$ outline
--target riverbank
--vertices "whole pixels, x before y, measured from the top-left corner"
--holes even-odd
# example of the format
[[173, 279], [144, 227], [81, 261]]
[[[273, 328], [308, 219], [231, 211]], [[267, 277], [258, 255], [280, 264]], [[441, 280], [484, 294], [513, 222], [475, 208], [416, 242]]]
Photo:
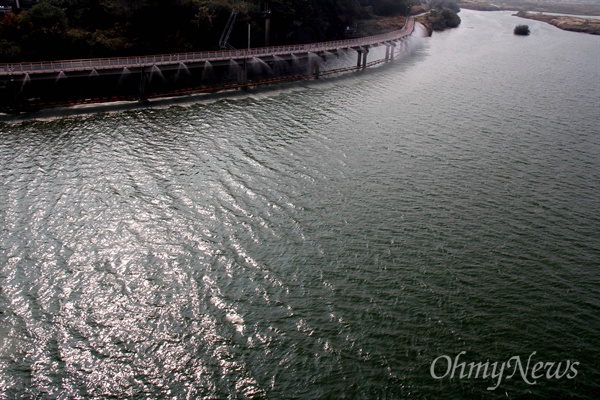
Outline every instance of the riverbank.
[[401, 29], [405, 25], [407, 17], [403, 16], [393, 16], [389, 17], [380, 17], [358, 21], [358, 36], [361, 37], [372, 36], [386, 33]]
[[587, 33], [596, 35], [600, 35], [600, 19], [569, 16], [561, 15], [552, 15], [519, 11], [515, 15], [522, 18], [536, 20], [545, 22], [564, 30], [570, 31]]
[[[518, 11], [515, 15], [523, 18], [536, 20], [545, 22], [564, 30], [578, 32], [600, 35], [600, 20], [595, 18], [576, 17], [573, 15], [594, 16], [600, 16], [600, 5], [581, 3], [572, 3], [568, 4], [562, 3], [526, 1], [519, 1], [507, 3], [503, 2], [490, 2], [486, 0], [464, 0], [457, 3], [461, 8], [469, 9], [479, 11]], [[569, 15], [549, 15], [544, 13], [567, 14]]]
[[456, 3], [461, 8], [479, 11], [512, 11], [535, 12], [576, 15], [593, 16], [600, 16], [600, 5], [596, 4], [582, 3], [567, 3], [547, 2], [529, 1], [525, 0], [519, 1], [518, 0], [509, 2], [497, 1], [492, 2], [488, 0], [463, 0]]
[[[432, 35], [434, 31], [440, 31], [460, 25], [460, 18], [457, 13], [447, 10], [432, 10], [427, 7], [425, 8], [420, 8], [421, 13], [410, 13], [415, 17], [415, 21], [421, 24], [426, 28], [428, 37]], [[402, 28], [406, 21], [407, 17], [403, 16], [394, 16], [392, 17], [379, 17], [375, 19], [361, 21], [360, 30], [361, 36], [368, 36], [377, 35], [394, 31]]]

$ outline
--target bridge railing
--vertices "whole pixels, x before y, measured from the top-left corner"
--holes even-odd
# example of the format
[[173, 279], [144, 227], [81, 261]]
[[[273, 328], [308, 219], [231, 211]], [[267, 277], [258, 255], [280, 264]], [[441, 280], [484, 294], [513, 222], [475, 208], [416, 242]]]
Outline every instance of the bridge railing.
[[65, 72], [72, 71], [86, 71], [132, 67], [136, 68], [157, 65], [170, 65], [188, 62], [216, 61], [234, 59], [240, 59], [273, 55], [279, 55], [334, 50], [346, 48], [354, 48], [374, 45], [390, 41], [398, 40], [409, 35], [413, 32], [415, 23], [411, 16], [402, 29], [384, 34], [376, 35], [367, 37], [315, 43], [242, 49], [167, 54], [133, 57], [122, 57], [66, 60], [19, 63], [6, 63], [0, 64], [0, 75], [11, 75], [15, 74]]

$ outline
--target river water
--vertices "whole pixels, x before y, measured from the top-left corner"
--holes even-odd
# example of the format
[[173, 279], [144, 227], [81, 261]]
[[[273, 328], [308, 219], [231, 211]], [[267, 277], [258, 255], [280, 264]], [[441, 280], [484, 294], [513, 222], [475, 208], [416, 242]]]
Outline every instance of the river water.
[[[506, 12], [486, 13], [463, 10], [461, 27], [411, 42], [400, 59], [384, 66], [336, 77], [167, 106], [0, 123], [0, 398], [263, 398], [267, 399], [524, 398], [597, 398], [600, 378], [600, 37], [568, 32], [528, 19], [532, 34], [526, 38], [513, 35], [514, 26], [524, 22]], [[469, 364], [490, 368], [469, 373]]]

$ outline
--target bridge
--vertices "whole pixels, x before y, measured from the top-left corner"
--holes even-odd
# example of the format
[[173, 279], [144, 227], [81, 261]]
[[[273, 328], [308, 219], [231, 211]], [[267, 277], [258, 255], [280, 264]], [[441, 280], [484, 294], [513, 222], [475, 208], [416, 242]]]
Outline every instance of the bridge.
[[[226, 49], [210, 51], [154, 55], [137, 57], [123, 57], [67, 60], [0, 64], [0, 112], [13, 112], [65, 105], [123, 100], [144, 100], [153, 97], [254, 86], [270, 83], [309, 78], [363, 68], [395, 59], [395, 44], [410, 37], [416, 28], [414, 18], [409, 17], [402, 29], [384, 34], [360, 38], [305, 44], [242, 49]], [[357, 57], [355, 65], [321, 71], [320, 59], [326, 54], [337, 54], [355, 50]], [[378, 46], [386, 46], [385, 58], [367, 62], [369, 49]]]

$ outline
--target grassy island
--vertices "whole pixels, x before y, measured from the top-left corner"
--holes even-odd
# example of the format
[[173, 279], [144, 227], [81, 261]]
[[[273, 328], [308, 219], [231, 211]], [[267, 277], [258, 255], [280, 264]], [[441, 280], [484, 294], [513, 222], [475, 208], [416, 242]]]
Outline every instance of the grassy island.
[[519, 35], [526, 36], [530, 34], [529, 26], [527, 25], [517, 25], [514, 29], [514, 33], [515, 35]]

